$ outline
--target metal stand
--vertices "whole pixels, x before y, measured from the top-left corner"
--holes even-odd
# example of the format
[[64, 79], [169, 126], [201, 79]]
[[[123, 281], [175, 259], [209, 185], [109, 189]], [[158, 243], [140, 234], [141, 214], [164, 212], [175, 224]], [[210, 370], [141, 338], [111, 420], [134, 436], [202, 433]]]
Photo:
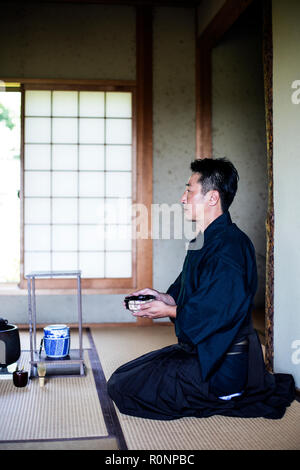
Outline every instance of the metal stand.
[[[42, 362], [47, 364], [47, 362], [52, 365], [63, 371], [64, 367], [60, 366], [73, 365], [78, 365], [80, 376], [84, 375], [85, 371], [83, 355], [82, 336], [82, 306], [81, 283], [81, 271], [36, 271], [26, 275], [28, 290], [28, 305], [29, 321], [30, 343], [30, 354], [31, 376], [37, 376], [36, 370], [34, 373], [34, 368], [37, 369], [38, 363]], [[77, 277], [77, 294], [78, 316], [79, 349], [80, 350], [70, 350], [68, 357], [59, 359], [50, 359], [43, 353], [37, 351], [36, 332], [36, 304], [35, 279], [40, 278], [51, 278], [54, 277]]]

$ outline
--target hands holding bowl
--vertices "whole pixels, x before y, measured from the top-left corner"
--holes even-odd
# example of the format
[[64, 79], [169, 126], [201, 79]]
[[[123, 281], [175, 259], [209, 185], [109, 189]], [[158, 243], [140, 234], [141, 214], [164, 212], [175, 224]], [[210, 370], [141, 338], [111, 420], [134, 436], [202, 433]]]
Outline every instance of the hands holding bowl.
[[128, 296], [126, 296], [123, 303], [125, 307], [131, 311], [134, 316], [138, 317], [142, 317], [154, 319], [157, 318], [169, 317], [176, 318], [176, 304], [174, 300], [169, 294], [161, 293], [153, 289], [145, 288], [138, 291], [132, 293]]

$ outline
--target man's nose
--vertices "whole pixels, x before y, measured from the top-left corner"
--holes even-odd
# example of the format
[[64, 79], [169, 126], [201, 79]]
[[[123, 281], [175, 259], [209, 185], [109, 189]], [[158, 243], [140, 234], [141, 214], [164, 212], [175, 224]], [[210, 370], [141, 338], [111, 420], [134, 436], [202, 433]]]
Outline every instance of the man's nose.
[[187, 191], [184, 191], [183, 195], [182, 196], [180, 201], [182, 204], [186, 204], [186, 199]]

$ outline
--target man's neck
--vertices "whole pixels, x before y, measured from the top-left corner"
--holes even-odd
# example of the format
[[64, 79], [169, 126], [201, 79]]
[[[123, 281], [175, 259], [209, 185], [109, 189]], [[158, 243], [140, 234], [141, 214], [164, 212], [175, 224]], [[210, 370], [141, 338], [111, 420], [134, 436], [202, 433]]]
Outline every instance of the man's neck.
[[220, 216], [223, 214], [223, 211], [220, 209], [213, 212], [214, 213], [206, 214], [204, 217], [204, 224], [203, 221], [196, 221], [196, 230], [197, 236], [200, 232], [203, 233], [209, 225]]

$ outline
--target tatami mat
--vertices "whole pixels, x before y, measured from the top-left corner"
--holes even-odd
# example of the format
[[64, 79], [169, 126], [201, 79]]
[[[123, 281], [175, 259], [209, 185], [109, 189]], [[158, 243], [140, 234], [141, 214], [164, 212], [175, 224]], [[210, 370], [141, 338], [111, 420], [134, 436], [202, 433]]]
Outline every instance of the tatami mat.
[[[127, 445], [129, 450], [291, 450], [300, 450], [300, 402], [294, 401], [281, 420], [270, 420], [262, 418], [246, 419], [215, 416], [208, 418], [187, 418], [171, 421], [160, 421], [131, 417], [117, 412]], [[110, 327], [91, 330], [104, 372], [107, 379], [116, 368], [122, 364], [149, 351], [163, 347], [176, 342], [173, 327], [161, 326], [157, 325], [152, 327]]]
[[[0, 380], [0, 414], [1, 418], [0, 433], [0, 441], [10, 441], [60, 439], [68, 439], [94, 437], [102, 437], [108, 435], [87, 351], [85, 351], [86, 376], [52, 377], [46, 380], [45, 386], [41, 389], [38, 379], [32, 379], [25, 388], [15, 388], [11, 380]], [[22, 352], [21, 364], [25, 366], [25, 370], [29, 368], [29, 352]]]

